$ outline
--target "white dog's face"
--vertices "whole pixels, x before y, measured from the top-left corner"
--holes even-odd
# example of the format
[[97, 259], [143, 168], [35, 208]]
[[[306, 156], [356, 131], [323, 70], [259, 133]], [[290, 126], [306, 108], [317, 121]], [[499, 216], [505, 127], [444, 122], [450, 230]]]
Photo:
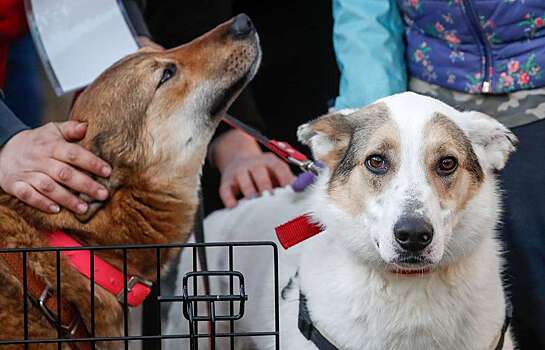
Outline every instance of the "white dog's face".
[[404, 93], [385, 98], [356, 112], [327, 115], [300, 127], [298, 133], [300, 140], [311, 147], [316, 158], [326, 163], [326, 170], [317, 183], [313, 198], [313, 212], [332, 234], [337, 235], [350, 251], [365, 262], [390, 271], [408, 274], [431, 271], [437, 266], [451, 263], [470, 251], [480, 239], [479, 227], [494, 226], [499, 205], [494, 190], [495, 183], [493, 171], [503, 168], [510, 153], [514, 150], [515, 136], [494, 119], [478, 112], [460, 112], [434, 99], [411, 93]]

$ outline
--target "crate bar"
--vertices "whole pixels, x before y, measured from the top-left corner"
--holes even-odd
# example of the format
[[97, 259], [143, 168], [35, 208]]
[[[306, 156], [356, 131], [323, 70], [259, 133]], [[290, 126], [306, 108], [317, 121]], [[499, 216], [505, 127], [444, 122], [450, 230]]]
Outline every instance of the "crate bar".
[[[57, 336], [59, 339], [62, 338], [62, 332], [61, 325], [62, 327], [61, 302], [62, 302], [61, 295], [61, 252], [57, 251], [55, 255], [56, 261], [56, 285], [57, 293], [56, 297], [57, 301], [57, 318], [56, 322], [57, 330]], [[57, 346], [57, 350], [62, 350], [62, 343], [58, 341]]]
[[[196, 272], [197, 270], [198, 252], [197, 247], [193, 247], [192, 252], [193, 250], [193, 272]], [[198, 341], [196, 338], [192, 337], [190, 341], [191, 349], [194, 350], [198, 350]], [[192, 334], [198, 334], [198, 322], [193, 320], [193, 324], [190, 326], [194, 328], [194, 332], [189, 332]], [[190, 311], [197, 316], [198, 314], [198, 302], [193, 305], [190, 306], [194, 309]], [[193, 286], [193, 294], [197, 294], [197, 288], [198, 288], [196, 279], [194, 279]]]
[[[123, 308], [124, 330], [124, 336], [128, 338], [128, 280], [127, 273], [128, 265], [127, 260], [128, 258], [127, 253], [127, 249], [123, 249], [123, 280], [124, 284], [123, 291]], [[125, 350], [129, 350], [129, 344], [128, 340], [124, 340], [124, 344]]]
[[[233, 267], [233, 247], [229, 245], [228, 249], [229, 253], [229, 272], [233, 272], [234, 268]], [[233, 279], [233, 275], [229, 275], [229, 286], [230, 292], [229, 290], [230, 295], [233, 295], [234, 291], [233, 285], [234, 281]], [[234, 315], [234, 302], [230, 300], [230, 314], [229, 314], [232, 318]], [[230, 323], [229, 328], [230, 333], [234, 333], [234, 320], [232, 319], [228, 322]], [[234, 350], [234, 337], [230, 337], [230, 350]]]
[[[23, 291], [23, 301], [24, 323], [24, 338], [27, 342], [29, 338], [28, 315], [29, 308], [28, 307], [28, 286], [27, 277], [28, 279], [27, 272], [27, 252], [23, 250], [22, 255], [22, 261]], [[24, 342], [24, 350], [28, 350], [28, 344]]]
[[268, 241], [258, 241], [254, 242], [244, 241], [237, 241], [233, 242], [221, 242], [199, 243], [181, 243], [159, 244], [117, 245], [69, 247], [41, 247], [19, 248], [1, 248], [0, 253], [9, 253], [24, 252], [28, 253], [39, 252], [74, 251], [79, 251], [83, 250], [88, 251], [120, 250], [127, 249], [135, 250], [142, 249], [152, 249], [159, 248], [163, 249], [174, 248], [214, 247], [248, 247], [267, 246], [276, 247], [275, 243]]
[[[188, 339], [193, 336], [186, 334], [181, 334], [179, 335], [163, 335], [143, 336], [111, 337], [79, 338], [75, 339], [71, 338], [59, 339], [51, 339], [17, 340], [0, 340], [0, 346], [7, 345], [19, 345], [23, 344], [27, 345], [34, 344], [48, 344], [60, 342], [64, 343], [83, 342], [88, 342], [95, 341], [99, 342], [130, 341], [141, 340], [145, 341], [161, 339]], [[256, 337], [275, 336], [279, 334], [276, 332], [248, 332], [240, 333], [234, 332], [236, 333], [218, 333], [214, 336], [219, 337]], [[208, 333], [201, 334], [199, 333], [194, 336], [198, 338], [208, 338], [210, 337]]]
[[[156, 248], [156, 283], [157, 299], [161, 294], [161, 255], [160, 248]], [[154, 300], [154, 302], [157, 308], [157, 325], [158, 335], [162, 335], [162, 327], [161, 322], [162, 318], [161, 313], [161, 305], [158, 300]], [[162, 341], [157, 342], [159, 350], [163, 349], [162, 348]]]
[[280, 350], [280, 330], [279, 299], [279, 292], [278, 261], [278, 251], [277, 246], [273, 243], [274, 265], [274, 271], [275, 305], [275, 333], [276, 333], [275, 337], [276, 347], [275, 345], [276, 350]]
[[[91, 318], [90, 323], [91, 331], [91, 337], [95, 337], [96, 333], [95, 316], [95, 269], [94, 267], [95, 251], [90, 251], [90, 292], [91, 298], [90, 302], [91, 312]], [[93, 350], [95, 349], [96, 342], [92, 340], [91, 345]]]
[[216, 339], [215, 335], [216, 329], [215, 308], [215, 304], [214, 301], [210, 301], [208, 305], [209, 305], [209, 310], [208, 310], [210, 317], [210, 321], [209, 325], [210, 325], [209, 331], [210, 335], [210, 350], [215, 350], [216, 348]]
[[[202, 301], [200, 302], [209, 301], [244, 301], [247, 299], [240, 296], [228, 295], [197, 295], [195, 296], [189, 296], [187, 299], [190, 301]], [[182, 302], [186, 299], [182, 296], [161, 296], [157, 298], [161, 302]]]

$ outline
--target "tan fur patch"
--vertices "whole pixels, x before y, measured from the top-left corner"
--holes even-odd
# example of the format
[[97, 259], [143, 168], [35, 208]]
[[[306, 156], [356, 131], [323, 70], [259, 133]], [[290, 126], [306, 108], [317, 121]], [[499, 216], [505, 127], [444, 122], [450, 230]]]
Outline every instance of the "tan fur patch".
[[[471, 143], [462, 130], [452, 121], [448, 117], [438, 114], [430, 120], [426, 126], [423, 138], [426, 142], [424, 154], [424, 161], [427, 172], [427, 177], [434, 190], [438, 195], [442, 207], [456, 208], [458, 210], [464, 208], [467, 203], [476, 193], [485, 176], [471, 145]], [[437, 174], [437, 164], [440, 159], [447, 156], [454, 156], [458, 161], [458, 168], [453, 174], [446, 176], [441, 176]]]
[[[332, 199], [337, 205], [353, 215], [360, 213], [366, 208], [366, 203], [373, 198], [394, 175], [397, 169], [399, 149], [399, 131], [394, 121], [389, 118], [389, 112], [387, 106], [382, 103], [377, 103], [346, 117], [350, 120], [351, 130], [349, 141], [347, 145], [339, 148], [329, 154], [333, 172], [328, 187], [328, 192]], [[383, 155], [389, 162], [389, 171], [383, 175], [377, 175], [370, 172], [365, 165], [365, 161], [370, 155]]]
[[[352, 143], [347, 151], [352, 153], [352, 164], [346, 168], [345, 173], [338, 171], [332, 177], [329, 184], [328, 192], [331, 197], [339, 206], [354, 216], [364, 211], [367, 206], [395, 175], [399, 167], [399, 158], [400, 146], [397, 140], [399, 139], [399, 131], [396, 124], [393, 120], [387, 119], [373, 131], [368, 128], [361, 130], [362, 134], [355, 133]], [[372, 155], [381, 155], [388, 161], [388, 171], [382, 175], [375, 174], [368, 170], [365, 164], [365, 160]], [[349, 161], [347, 158], [341, 161]]]

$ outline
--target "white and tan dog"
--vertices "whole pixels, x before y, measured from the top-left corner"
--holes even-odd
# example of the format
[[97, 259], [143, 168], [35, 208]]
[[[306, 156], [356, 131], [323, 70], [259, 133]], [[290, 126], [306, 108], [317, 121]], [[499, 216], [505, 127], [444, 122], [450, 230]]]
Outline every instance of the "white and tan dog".
[[[327, 166], [316, 182], [306, 193], [296, 194], [289, 189], [277, 190], [274, 195], [242, 203], [236, 208], [215, 213], [206, 220], [205, 227], [208, 241], [274, 239], [273, 227], [306, 211], [326, 228], [325, 232], [280, 255], [281, 317], [281, 349], [314, 350], [318, 347], [302, 335], [297, 326], [300, 294], [306, 297], [309, 318], [320, 334], [339, 350], [397, 350], [418, 349], [481, 350], [514, 349], [508, 330], [501, 342], [506, 314], [506, 303], [501, 277], [502, 264], [501, 251], [495, 230], [500, 214], [500, 199], [495, 172], [503, 167], [514, 148], [515, 136], [494, 119], [478, 112], [460, 112], [434, 99], [411, 93], [403, 93], [385, 98], [361, 110], [326, 115], [300, 127], [298, 133], [300, 140], [312, 148], [315, 157]], [[248, 310], [258, 310], [237, 322], [237, 331], [273, 328], [271, 281], [264, 281], [272, 269], [271, 263], [247, 252], [236, 258], [246, 276], [249, 299]], [[250, 343], [237, 343], [239, 349], [273, 349], [274, 341], [257, 338]], [[210, 255], [210, 269], [225, 269], [225, 256]], [[172, 310], [170, 316], [172, 321], [180, 318], [179, 310]], [[170, 331], [176, 333], [174, 322], [170, 322]]]

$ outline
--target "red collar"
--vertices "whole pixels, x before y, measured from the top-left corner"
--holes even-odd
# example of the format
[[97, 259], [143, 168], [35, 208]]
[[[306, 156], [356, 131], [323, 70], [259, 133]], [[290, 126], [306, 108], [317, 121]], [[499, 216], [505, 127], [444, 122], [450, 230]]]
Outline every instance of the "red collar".
[[283, 248], [287, 249], [325, 230], [323, 226], [312, 221], [310, 214], [307, 213], [291, 220], [275, 228], [277, 236]]
[[[123, 273], [113, 266], [95, 255], [94, 258], [94, 273], [95, 283], [116, 296], [120, 302], [123, 302], [124, 292], [124, 278]], [[136, 307], [141, 305], [151, 291], [151, 282], [143, 280], [136, 276], [128, 276], [128, 285], [127, 302], [129, 306]], [[66, 257], [71, 265], [83, 275], [90, 279], [90, 267], [91, 255], [88, 250], [73, 250], [69, 251], [62, 251], [62, 256]], [[53, 232], [47, 234], [49, 245], [53, 247], [81, 247], [81, 244], [65, 233], [61, 231]]]

